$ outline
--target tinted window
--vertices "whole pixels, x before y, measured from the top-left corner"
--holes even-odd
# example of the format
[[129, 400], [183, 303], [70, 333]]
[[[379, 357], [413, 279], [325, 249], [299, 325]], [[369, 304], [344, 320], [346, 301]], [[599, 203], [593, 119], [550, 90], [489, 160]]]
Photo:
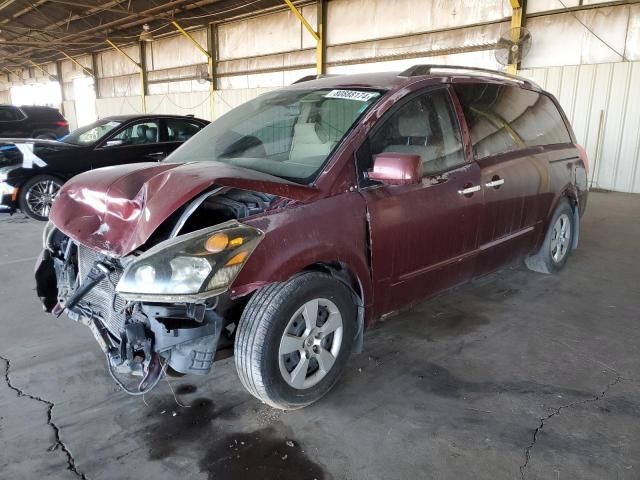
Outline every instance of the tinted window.
[[0, 121], [14, 121], [23, 118], [23, 115], [19, 111], [19, 110], [13, 107], [0, 107]]
[[113, 130], [120, 126], [122, 122], [111, 120], [104, 119], [106, 120], [100, 120], [80, 128], [67, 135], [63, 140], [64, 142], [79, 145], [90, 145], [96, 142]]
[[53, 108], [41, 107], [30, 107], [22, 107], [23, 111], [30, 117], [35, 118], [39, 120], [50, 120], [54, 121], [61, 120], [65, 120], [61, 113], [57, 110]]
[[108, 141], [118, 140], [122, 141], [121, 145], [134, 145], [156, 143], [159, 141], [159, 126], [157, 121], [140, 121], [132, 124], [114, 136]]
[[553, 101], [544, 94], [516, 87], [491, 84], [456, 84], [454, 88], [459, 97], [470, 132], [476, 159], [532, 146], [566, 143], [571, 141], [566, 127]]
[[384, 119], [381, 125], [370, 138], [367, 144], [369, 161], [359, 167], [364, 170], [372, 168], [373, 156], [383, 152], [407, 153], [419, 155], [422, 160], [423, 174], [427, 175], [446, 171], [464, 163], [464, 151], [458, 124], [453, 109], [448, 92], [443, 89], [418, 96], [411, 99]]
[[194, 122], [182, 119], [166, 119], [168, 141], [186, 141], [198, 132], [203, 127]]

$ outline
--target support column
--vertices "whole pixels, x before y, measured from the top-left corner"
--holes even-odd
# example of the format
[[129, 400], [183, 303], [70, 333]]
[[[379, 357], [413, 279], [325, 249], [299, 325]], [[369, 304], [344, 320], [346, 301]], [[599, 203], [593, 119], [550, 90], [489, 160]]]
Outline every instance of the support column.
[[[148, 73], [146, 57], [146, 47], [145, 42], [141, 41], [139, 43], [139, 52], [141, 75], [140, 75], [142, 95], [145, 96], [149, 94], [148, 85]], [[146, 105], [146, 99], [145, 102]]]
[[94, 88], [95, 94], [97, 99], [101, 98], [99, 81], [98, 78], [98, 68], [97, 54], [92, 52], [91, 57], [92, 67], [94, 82]]
[[208, 61], [210, 80], [210, 87], [209, 91], [210, 97], [210, 110], [211, 120], [214, 121], [215, 101], [215, 92], [217, 89], [217, 67], [218, 53], [217, 30], [217, 26], [212, 23], [207, 26], [208, 59]]
[[56, 68], [56, 79], [59, 85], [60, 90], [61, 94], [61, 107], [62, 113], [66, 118], [66, 114], [64, 110], [65, 95], [64, 84], [62, 69], [62, 61], [59, 60], [55, 62]]
[[180, 33], [193, 43], [195, 47], [207, 57], [210, 87], [209, 89], [211, 121], [214, 121], [214, 97], [216, 77], [215, 72], [215, 67], [217, 55], [216, 52], [217, 47], [216, 36], [216, 27], [211, 23], [207, 28], [208, 49], [199, 44], [196, 40], [175, 21], [172, 21], [172, 23]]
[[316, 52], [317, 62], [317, 74], [321, 75], [326, 73], [326, 52], [327, 48], [326, 43], [327, 8], [327, 0], [317, 0], [317, 33], [319, 38], [317, 41]]
[[[511, 41], [516, 42], [519, 40], [518, 35], [514, 29], [518, 29], [524, 26], [526, 6], [526, 0], [510, 0], [512, 9], [511, 28]], [[519, 68], [519, 62], [511, 63], [506, 68], [507, 73], [516, 74]]]

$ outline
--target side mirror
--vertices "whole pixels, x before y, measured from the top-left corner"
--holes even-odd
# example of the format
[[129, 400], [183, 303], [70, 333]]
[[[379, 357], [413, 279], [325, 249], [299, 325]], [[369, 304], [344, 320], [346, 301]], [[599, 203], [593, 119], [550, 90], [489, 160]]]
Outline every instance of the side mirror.
[[373, 169], [368, 172], [368, 178], [372, 180], [379, 181], [386, 185], [402, 185], [417, 184], [421, 182], [422, 178], [422, 161], [420, 156], [415, 154], [410, 154], [389, 152], [385, 152], [374, 156], [374, 164]]
[[116, 140], [110, 140], [105, 143], [105, 147], [111, 147], [123, 145], [123, 140], [118, 139]]

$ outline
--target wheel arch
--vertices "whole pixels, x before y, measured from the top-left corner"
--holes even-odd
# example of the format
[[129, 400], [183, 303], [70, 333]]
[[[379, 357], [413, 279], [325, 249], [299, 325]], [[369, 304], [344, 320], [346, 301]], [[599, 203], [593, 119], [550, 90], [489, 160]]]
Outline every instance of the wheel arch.
[[[19, 196], [22, 192], [24, 185], [34, 179], [34, 178], [46, 176], [53, 177], [59, 180], [63, 186], [67, 181], [68, 179], [61, 175], [55, 172], [43, 171], [36, 171], [29, 169], [29, 175], [25, 175], [20, 177], [19, 185], [15, 185], [18, 191], [17, 195]], [[21, 170], [27, 171], [27, 169], [23, 169]]]
[[[231, 289], [231, 298], [234, 300], [252, 295], [259, 289], [278, 282], [285, 282], [294, 276], [306, 272], [323, 272], [330, 275], [347, 286], [351, 290], [358, 313], [357, 320], [357, 329], [353, 349], [357, 353], [362, 352], [363, 342], [363, 334], [365, 327], [371, 320], [372, 289], [370, 277], [366, 273], [365, 265], [361, 265], [359, 269], [352, 263], [348, 263], [343, 260], [334, 259], [327, 254], [312, 261], [304, 262], [299, 261], [307, 255], [298, 255], [285, 262], [275, 271], [262, 271], [255, 277], [264, 279], [249, 283], [235, 282]], [[315, 257], [320, 253], [316, 249]]]
[[363, 349], [363, 340], [365, 325], [365, 319], [366, 313], [364, 292], [362, 283], [359, 277], [343, 262], [336, 261], [331, 262], [317, 262], [306, 267], [303, 271], [319, 271], [327, 273], [343, 283], [351, 290], [357, 309], [357, 323], [356, 336], [354, 340], [353, 351], [356, 353], [361, 353]]

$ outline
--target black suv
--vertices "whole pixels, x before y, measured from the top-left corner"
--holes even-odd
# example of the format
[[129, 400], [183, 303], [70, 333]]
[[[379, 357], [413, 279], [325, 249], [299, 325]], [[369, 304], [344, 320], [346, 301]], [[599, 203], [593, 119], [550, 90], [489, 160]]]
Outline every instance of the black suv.
[[0, 105], [0, 137], [11, 138], [57, 139], [69, 133], [69, 124], [59, 111], [51, 107], [31, 106], [24, 106], [18, 107], [11, 105]]

